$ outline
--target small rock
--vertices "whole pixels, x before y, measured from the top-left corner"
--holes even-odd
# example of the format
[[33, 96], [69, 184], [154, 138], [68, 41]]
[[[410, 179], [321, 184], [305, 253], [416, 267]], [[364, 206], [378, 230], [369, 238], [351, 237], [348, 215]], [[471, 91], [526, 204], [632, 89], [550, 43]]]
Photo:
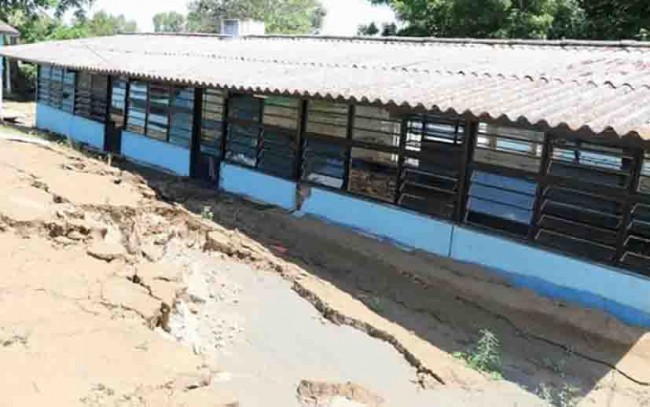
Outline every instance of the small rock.
[[144, 288], [125, 279], [120, 279], [114, 278], [104, 283], [102, 294], [104, 301], [114, 306], [134, 311], [144, 318], [151, 329], [155, 328], [158, 324], [161, 313], [161, 301], [155, 299], [148, 294]]
[[69, 232], [67, 236], [68, 238], [72, 240], [79, 241], [83, 240], [87, 237], [85, 235], [78, 231], [74, 230], [70, 232]]
[[152, 262], [158, 261], [164, 254], [163, 249], [159, 246], [151, 244], [146, 244], [141, 247], [142, 255], [148, 260]]
[[174, 281], [179, 281], [181, 277], [181, 272], [179, 267], [166, 263], [141, 263], [136, 266], [136, 275], [146, 284], [150, 284], [153, 280]]
[[66, 246], [72, 245], [76, 243], [78, 243], [77, 242], [65, 236], [58, 236], [53, 239], [56, 243]]
[[233, 254], [233, 248], [230, 239], [224, 232], [220, 231], [212, 231], [207, 234], [205, 246], [205, 251], [216, 251], [225, 253], [229, 255]]
[[171, 308], [175, 304], [177, 286], [176, 283], [166, 281], [158, 280], [154, 280], [145, 285], [151, 290], [151, 295], [160, 300]]
[[120, 258], [124, 258], [125, 254], [124, 247], [118, 244], [104, 241], [100, 241], [95, 243], [87, 249], [87, 253], [91, 256], [96, 258], [102, 260], [109, 262]]
[[143, 197], [150, 199], [152, 199], [156, 198], [156, 194], [155, 191], [148, 189], [143, 189], [141, 192]]

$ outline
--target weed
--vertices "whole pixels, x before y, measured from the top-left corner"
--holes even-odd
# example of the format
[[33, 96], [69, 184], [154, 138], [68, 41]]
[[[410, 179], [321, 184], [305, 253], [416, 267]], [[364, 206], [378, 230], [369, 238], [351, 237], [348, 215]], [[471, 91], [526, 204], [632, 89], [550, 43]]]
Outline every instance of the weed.
[[212, 206], [204, 206], [201, 213], [202, 218], [208, 220], [213, 221], [214, 219], [214, 214], [211, 207]]
[[383, 304], [383, 299], [377, 296], [372, 295], [367, 298], [367, 306], [374, 311], [381, 314], [385, 309], [384, 302]]
[[537, 395], [550, 406], [559, 407], [574, 407], [578, 406], [580, 389], [570, 384], [566, 383], [558, 390], [556, 390], [542, 382], [537, 389]]
[[572, 385], [565, 383], [561, 389], [558, 395], [559, 407], [574, 407], [578, 405], [580, 389]]
[[453, 356], [465, 361], [469, 367], [478, 371], [489, 374], [493, 379], [497, 380], [502, 379], [500, 351], [499, 353], [500, 344], [498, 339], [494, 333], [487, 329], [480, 330], [480, 337], [475, 346], [468, 352], [455, 352]]
[[544, 383], [541, 383], [538, 388], [536, 394], [550, 406], [553, 406], [555, 403], [555, 398], [553, 394], [553, 389]]

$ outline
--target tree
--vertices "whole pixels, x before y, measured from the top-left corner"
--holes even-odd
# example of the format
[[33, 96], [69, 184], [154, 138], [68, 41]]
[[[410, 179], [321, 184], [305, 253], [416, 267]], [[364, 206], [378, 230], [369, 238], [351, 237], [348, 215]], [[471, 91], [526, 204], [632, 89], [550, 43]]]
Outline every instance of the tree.
[[586, 30], [593, 38], [604, 39], [613, 39], [613, 40], [634, 38], [639, 39], [644, 39], [645, 35], [650, 29], [650, 2], [647, 0], [580, 0], [580, 4], [586, 15]]
[[358, 28], [357, 34], [359, 35], [368, 36], [373, 36], [378, 35], [380, 31], [375, 22], [371, 22], [370, 24], [364, 25], [360, 25]]
[[185, 16], [179, 13], [175, 12], [165, 12], [156, 14], [153, 18], [154, 28], [154, 32], [180, 32], [184, 31], [185, 27]]
[[229, 18], [248, 19], [253, 19], [265, 22], [267, 33], [303, 34], [316, 32], [321, 27], [326, 12], [319, 0], [194, 0], [190, 3], [187, 21], [188, 30], [196, 32], [220, 32], [220, 20]]
[[84, 24], [87, 28], [87, 32], [88, 36], [107, 36], [126, 33], [133, 33], [138, 31], [137, 23], [131, 20], [127, 20], [124, 15], [120, 15], [116, 16], [108, 14], [105, 12], [101, 11], [94, 14], [92, 18], [85, 24], [82, 22], [78, 22], [83, 26]]
[[95, 0], [0, 0], [0, 20], [9, 21], [18, 12], [27, 18], [32, 18], [40, 16], [45, 11], [53, 11], [56, 18], [60, 17], [69, 10], [73, 10], [74, 14], [77, 19], [85, 19], [88, 11], [93, 4]]
[[387, 4], [394, 9], [399, 19], [406, 23], [403, 29], [398, 31], [399, 35], [451, 37], [507, 38], [557, 39], [564, 38], [593, 39], [609, 39], [613, 40], [634, 38], [643, 39], [650, 28], [650, 2], [646, 0], [369, 0], [374, 4]]
[[358, 28], [357, 35], [367, 36], [371, 36], [380, 35], [385, 37], [388, 36], [396, 36], [398, 32], [397, 25], [394, 23], [381, 23], [381, 31], [375, 22], [371, 22], [370, 24], [364, 25], [360, 25]]
[[70, 25], [65, 24], [59, 19], [43, 16], [39, 19], [35, 20], [35, 29], [30, 31], [30, 36], [27, 40], [30, 42], [49, 40], [57, 40], [81, 38], [113, 35], [127, 33], [132, 33], [137, 31], [137, 24], [133, 21], [129, 21], [122, 15], [114, 16], [101, 11], [94, 14], [91, 19], [81, 20], [77, 19]]

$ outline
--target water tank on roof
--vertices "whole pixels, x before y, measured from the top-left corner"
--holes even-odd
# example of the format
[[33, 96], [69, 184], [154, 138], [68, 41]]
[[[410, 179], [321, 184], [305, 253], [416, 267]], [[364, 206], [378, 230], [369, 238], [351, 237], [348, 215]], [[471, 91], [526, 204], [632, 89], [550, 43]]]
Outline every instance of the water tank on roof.
[[221, 21], [221, 34], [231, 36], [261, 35], [265, 35], [265, 23], [260, 21], [249, 19], [225, 19]]

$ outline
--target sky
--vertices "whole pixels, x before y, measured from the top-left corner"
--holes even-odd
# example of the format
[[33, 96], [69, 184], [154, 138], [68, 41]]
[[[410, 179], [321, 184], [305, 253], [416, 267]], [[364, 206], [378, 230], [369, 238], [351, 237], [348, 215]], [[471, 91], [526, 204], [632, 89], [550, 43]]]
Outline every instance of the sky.
[[[395, 21], [394, 13], [386, 6], [372, 6], [368, 0], [321, 0], [328, 12], [321, 33], [329, 35], [355, 35], [359, 25], [369, 23], [373, 21], [380, 23]], [[175, 11], [185, 14], [190, 0], [96, 0], [93, 11], [103, 10], [111, 14], [123, 14], [129, 19], [136, 21], [141, 32], [153, 31], [152, 17], [158, 12]]]

